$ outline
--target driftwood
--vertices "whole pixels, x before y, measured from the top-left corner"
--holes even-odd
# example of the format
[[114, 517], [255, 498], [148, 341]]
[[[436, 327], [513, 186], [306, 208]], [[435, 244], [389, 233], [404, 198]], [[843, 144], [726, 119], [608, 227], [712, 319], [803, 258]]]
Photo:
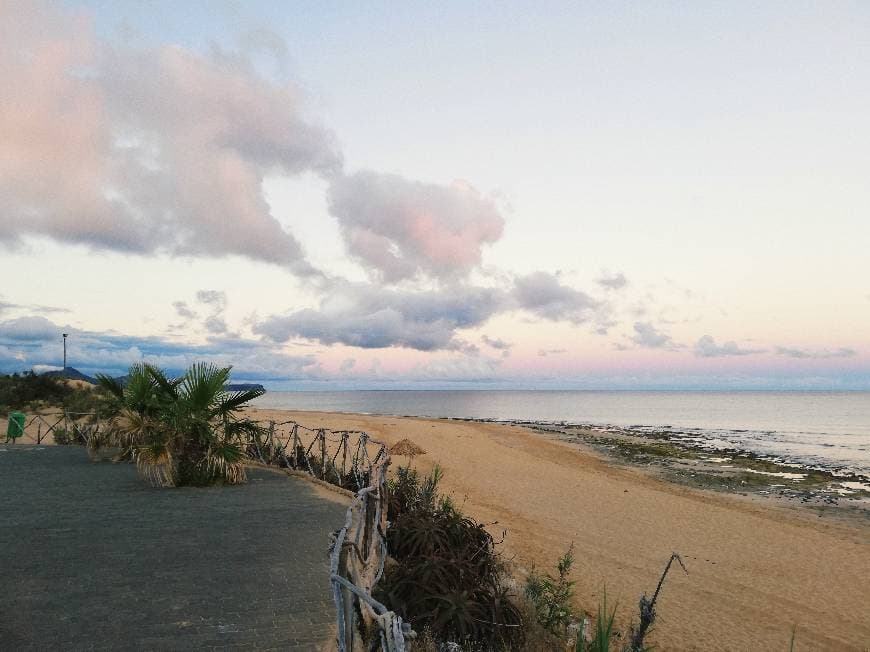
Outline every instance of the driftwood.
[[686, 574], [689, 574], [679, 554], [673, 552], [665, 567], [652, 598], [647, 598], [646, 594], [642, 595], [639, 602], [640, 620], [639, 626], [633, 630], [630, 647], [631, 652], [642, 652], [644, 649], [644, 638], [656, 619], [655, 605], [664, 582], [673, 562], [676, 560], [682, 568]]

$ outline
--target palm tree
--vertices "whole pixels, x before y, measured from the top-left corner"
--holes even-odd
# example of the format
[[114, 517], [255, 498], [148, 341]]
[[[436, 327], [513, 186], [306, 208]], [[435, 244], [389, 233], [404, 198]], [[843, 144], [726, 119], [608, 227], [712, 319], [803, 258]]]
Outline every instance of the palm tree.
[[202, 486], [220, 483], [237, 484], [246, 481], [245, 466], [247, 442], [261, 430], [256, 423], [239, 415], [247, 403], [263, 394], [262, 388], [227, 393], [225, 386], [229, 380], [231, 368], [197, 362], [182, 376], [173, 380], [158, 368], [148, 365], [133, 365], [126, 385], [105, 376], [98, 376], [98, 382], [120, 402], [122, 416], [116, 423], [116, 429], [142, 474], [155, 484], [163, 486], [195, 485]]

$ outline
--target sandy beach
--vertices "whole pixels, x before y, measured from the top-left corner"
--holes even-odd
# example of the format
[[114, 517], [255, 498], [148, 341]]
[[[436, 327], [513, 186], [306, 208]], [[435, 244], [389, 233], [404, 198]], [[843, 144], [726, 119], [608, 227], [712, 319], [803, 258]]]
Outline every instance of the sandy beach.
[[653, 477], [637, 469], [617, 467], [590, 451], [516, 426], [432, 419], [267, 410], [256, 410], [257, 419], [295, 419], [306, 425], [365, 430], [391, 444], [407, 436], [428, 452], [413, 463], [424, 471], [437, 462], [444, 470], [443, 490], [453, 494], [465, 512], [486, 523], [497, 537], [507, 530], [503, 550], [520, 578], [532, 565], [549, 568], [573, 540], [575, 548], [576, 604], [584, 610], [593, 612], [606, 585], [608, 603], [618, 602], [617, 622], [624, 630], [636, 613], [640, 593], [651, 593], [672, 550], [682, 554], [690, 574], [672, 571], [658, 603], [659, 617], [650, 640], [663, 650], [787, 650], [793, 625], [797, 627], [795, 650], [870, 650], [870, 527], [844, 524], [809, 511], [768, 505], [737, 496], [678, 486]]

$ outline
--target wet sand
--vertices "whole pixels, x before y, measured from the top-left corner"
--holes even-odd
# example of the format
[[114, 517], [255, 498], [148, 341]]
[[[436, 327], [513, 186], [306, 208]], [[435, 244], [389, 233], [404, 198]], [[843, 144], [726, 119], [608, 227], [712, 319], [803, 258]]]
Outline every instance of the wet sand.
[[364, 430], [391, 444], [407, 436], [428, 452], [413, 461], [423, 471], [438, 463], [444, 470], [443, 490], [453, 495], [466, 513], [488, 524], [498, 539], [507, 530], [503, 550], [520, 578], [534, 565], [549, 568], [573, 540], [575, 548], [576, 604], [585, 611], [594, 612], [606, 584], [608, 603], [618, 602], [617, 623], [625, 632], [631, 619], [636, 618], [638, 597], [644, 592], [651, 593], [672, 550], [681, 553], [690, 573], [671, 572], [656, 607], [659, 617], [649, 640], [663, 650], [787, 650], [793, 625], [797, 626], [795, 650], [870, 650], [870, 528], [857, 522], [849, 525], [809, 510], [790, 509], [738, 496], [676, 485], [642, 470], [614, 465], [586, 448], [517, 426], [448, 420], [265, 410], [256, 410], [257, 419], [296, 419], [305, 425]]

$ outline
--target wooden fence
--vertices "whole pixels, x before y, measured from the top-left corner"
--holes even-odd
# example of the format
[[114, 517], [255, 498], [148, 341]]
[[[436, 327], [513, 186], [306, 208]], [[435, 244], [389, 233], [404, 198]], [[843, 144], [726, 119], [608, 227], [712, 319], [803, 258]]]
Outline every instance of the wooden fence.
[[372, 597], [372, 591], [382, 576], [387, 555], [387, 475], [390, 458], [386, 445], [362, 431], [332, 430], [324, 428], [310, 429], [294, 421], [270, 422], [263, 424], [262, 434], [251, 439], [248, 453], [254, 458], [264, 463], [301, 470], [317, 478], [354, 491], [355, 496], [347, 511], [344, 526], [337, 532], [330, 556], [330, 577], [337, 616], [337, 639], [339, 652], [371, 649], [371, 641], [379, 639], [381, 652], [406, 652], [405, 638], [414, 636], [410, 625]]

